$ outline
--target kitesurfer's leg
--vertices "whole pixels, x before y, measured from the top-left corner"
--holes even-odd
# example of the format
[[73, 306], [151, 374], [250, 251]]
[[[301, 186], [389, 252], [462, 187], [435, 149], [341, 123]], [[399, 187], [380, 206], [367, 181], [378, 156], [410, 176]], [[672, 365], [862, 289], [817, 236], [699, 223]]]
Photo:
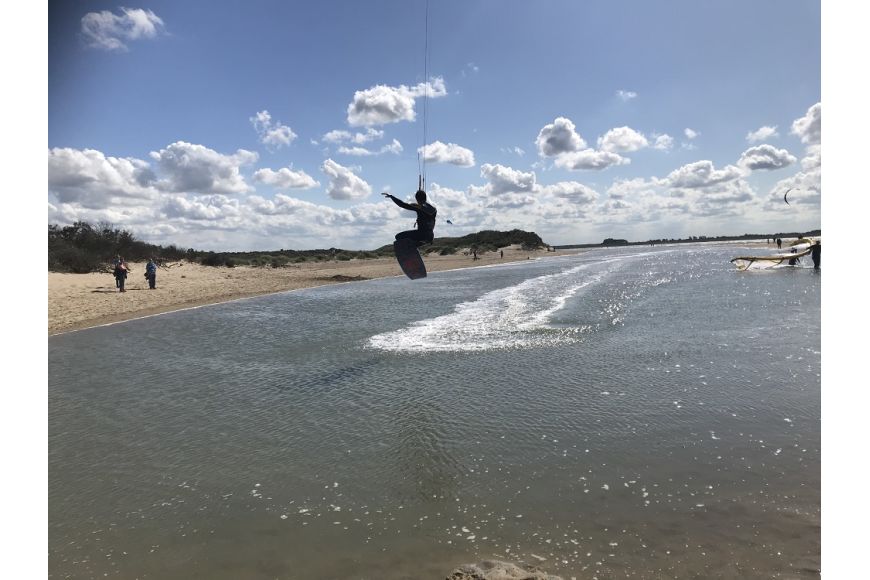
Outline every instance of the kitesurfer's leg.
[[422, 232], [418, 232], [421, 233], [417, 242], [417, 246], [418, 248], [424, 245], [432, 243], [434, 239], [434, 235], [426, 235]]
[[401, 232], [395, 236], [396, 240], [405, 239], [410, 239], [416, 242], [417, 248], [427, 243], [431, 243], [435, 237], [431, 234], [428, 234], [419, 230], [410, 230]]

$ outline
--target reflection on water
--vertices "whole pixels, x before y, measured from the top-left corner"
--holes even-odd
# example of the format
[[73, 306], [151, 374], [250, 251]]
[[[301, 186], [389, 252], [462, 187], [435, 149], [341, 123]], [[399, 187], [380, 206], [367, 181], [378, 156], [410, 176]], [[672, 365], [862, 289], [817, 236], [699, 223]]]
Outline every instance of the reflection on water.
[[442, 577], [458, 564], [492, 558], [536, 564], [563, 576], [759, 577], [819, 575], [820, 276], [808, 269], [738, 274], [727, 262], [734, 250], [698, 246], [598, 252], [500, 267], [439, 273], [414, 283], [398, 278], [274, 295], [54, 337], [49, 340], [49, 564], [51, 577], [364, 578]]

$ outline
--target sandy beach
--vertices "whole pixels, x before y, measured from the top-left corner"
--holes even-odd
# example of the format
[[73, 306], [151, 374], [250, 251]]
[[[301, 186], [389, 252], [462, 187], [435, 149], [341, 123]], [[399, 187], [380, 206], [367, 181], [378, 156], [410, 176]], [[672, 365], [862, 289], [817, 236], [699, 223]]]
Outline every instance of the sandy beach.
[[[75, 274], [48, 272], [48, 329], [49, 335], [176, 310], [278, 292], [354, 281], [403, 275], [394, 258], [378, 259], [304, 263], [278, 268], [241, 266], [232, 268], [204, 266], [186, 261], [170, 263], [158, 270], [156, 289], [150, 291], [144, 275], [146, 263], [130, 263], [131, 271], [127, 278], [125, 294], [118, 292], [113, 276], [108, 270], [104, 273]], [[462, 253], [449, 256], [430, 255], [425, 258], [428, 272], [433, 272], [563, 255], [579, 250], [561, 250], [555, 253], [544, 250], [525, 251], [517, 247], [504, 248], [503, 258], [496, 252], [481, 254], [478, 260]]]

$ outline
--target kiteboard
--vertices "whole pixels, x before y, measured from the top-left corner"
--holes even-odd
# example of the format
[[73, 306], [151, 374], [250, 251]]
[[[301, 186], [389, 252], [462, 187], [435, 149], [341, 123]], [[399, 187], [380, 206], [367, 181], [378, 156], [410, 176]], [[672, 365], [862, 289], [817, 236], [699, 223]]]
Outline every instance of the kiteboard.
[[399, 239], [394, 242], [394, 249], [396, 257], [401, 268], [408, 278], [413, 279], [423, 278], [427, 276], [426, 268], [417, 248], [417, 241], [410, 239]]

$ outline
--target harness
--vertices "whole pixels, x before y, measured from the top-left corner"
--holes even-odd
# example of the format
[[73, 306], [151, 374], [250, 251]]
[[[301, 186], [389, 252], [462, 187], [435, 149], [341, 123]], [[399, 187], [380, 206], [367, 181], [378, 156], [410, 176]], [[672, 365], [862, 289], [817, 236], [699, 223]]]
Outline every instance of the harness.
[[[421, 211], [418, 211], [418, 218], [415, 222], [417, 229], [424, 229], [431, 232], [434, 231], [435, 223], [436, 223], [437, 209], [426, 202], [427, 206], [432, 209], [433, 213], [430, 217]], [[423, 206], [420, 206], [421, 210]]]

